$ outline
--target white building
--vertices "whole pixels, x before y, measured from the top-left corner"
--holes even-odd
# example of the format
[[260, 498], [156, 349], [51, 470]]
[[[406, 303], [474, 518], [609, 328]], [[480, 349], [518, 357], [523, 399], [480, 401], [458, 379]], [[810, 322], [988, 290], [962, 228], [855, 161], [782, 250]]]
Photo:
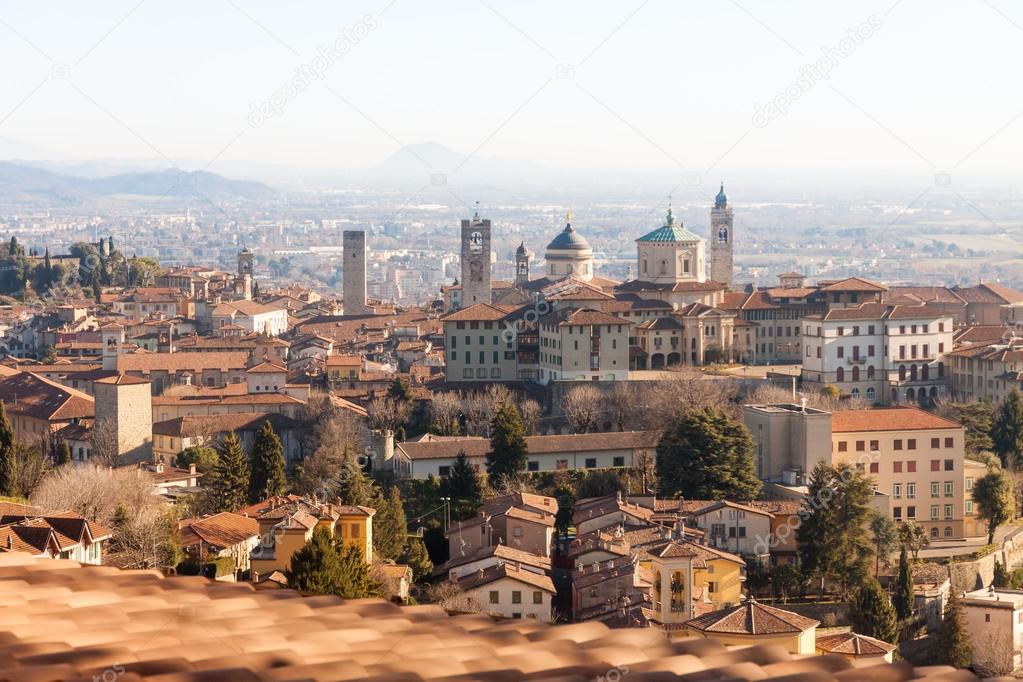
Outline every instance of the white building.
[[803, 323], [803, 381], [837, 386], [843, 395], [885, 404], [899, 404], [905, 402], [929, 402], [947, 392], [946, 354], [952, 351], [953, 317], [925, 305], [911, 306], [866, 303], [855, 306], [831, 309], [822, 314], [808, 316]]
[[973, 647], [973, 665], [987, 675], [1007, 675], [1023, 666], [1023, 591], [991, 587], [966, 593], [962, 601], [965, 625]]
[[585, 308], [556, 310], [540, 318], [538, 323], [539, 339], [539, 383], [546, 384], [552, 381], [591, 380], [620, 381], [629, 379], [629, 331], [632, 323], [625, 319], [600, 311]]

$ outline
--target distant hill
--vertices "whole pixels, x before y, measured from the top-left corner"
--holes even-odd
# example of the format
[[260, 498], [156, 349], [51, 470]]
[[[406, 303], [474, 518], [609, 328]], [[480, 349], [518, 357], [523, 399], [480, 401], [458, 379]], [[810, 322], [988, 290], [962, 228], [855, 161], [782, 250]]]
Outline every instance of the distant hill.
[[12, 162], [0, 161], [0, 200], [16, 202], [46, 202], [62, 204], [75, 204], [95, 197], [118, 195], [133, 195], [178, 198], [203, 198], [211, 200], [245, 199], [256, 200], [271, 198], [278, 192], [263, 183], [230, 179], [216, 174], [200, 171], [187, 172], [173, 169], [158, 171], [122, 173], [103, 177], [79, 177]]
[[548, 176], [552, 171], [543, 165], [516, 159], [484, 156], [457, 152], [437, 142], [427, 142], [401, 147], [373, 169], [370, 174], [389, 180], [400, 180], [419, 179], [426, 184], [432, 175], [438, 173], [455, 176], [464, 182], [479, 181], [501, 181]]

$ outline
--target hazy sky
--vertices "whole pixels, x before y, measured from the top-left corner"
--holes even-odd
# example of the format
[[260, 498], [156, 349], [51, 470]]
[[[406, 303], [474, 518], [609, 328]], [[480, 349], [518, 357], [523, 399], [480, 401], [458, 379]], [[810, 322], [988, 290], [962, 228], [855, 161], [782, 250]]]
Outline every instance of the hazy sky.
[[[8, 1], [0, 5], [0, 136], [73, 157], [226, 158], [301, 164], [356, 166], [376, 164], [403, 143], [437, 141], [463, 153], [520, 158], [560, 167], [683, 168], [716, 176], [734, 170], [880, 169], [915, 174], [1017, 171], [1023, 143], [1023, 89], [1018, 85], [1023, 56], [1023, 7], [1008, 0], [813, 2], [635, 0], [574, 2], [487, 0], [282, 3], [265, 0], [106, 0], [101, 3]], [[296, 78], [309, 81], [300, 91], [289, 86]], [[784, 112], [762, 109], [772, 102], [783, 104]]]

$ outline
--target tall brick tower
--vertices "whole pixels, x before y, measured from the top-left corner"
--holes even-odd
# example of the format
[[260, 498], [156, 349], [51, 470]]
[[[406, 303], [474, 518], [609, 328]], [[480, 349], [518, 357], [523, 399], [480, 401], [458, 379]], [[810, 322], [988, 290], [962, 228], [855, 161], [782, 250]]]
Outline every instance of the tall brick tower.
[[516, 268], [515, 285], [520, 288], [527, 286], [529, 282], [530, 264], [533, 254], [522, 241], [516, 251]]
[[355, 315], [366, 314], [370, 312], [367, 303], [366, 268], [367, 259], [365, 231], [360, 230], [344, 230], [342, 243], [343, 251], [342, 280], [344, 315]]
[[710, 213], [711, 269], [711, 280], [731, 289], [733, 284], [733, 243], [734, 237], [732, 208], [728, 204], [722, 183], [720, 190], [715, 199], [715, 203]]
[[462, 288], [461, 307], [466, 308], [479, 303], [491, 303], [491, 220], [481, 219], [477, 211], [472, 218], [461, 222], [461, 284]]

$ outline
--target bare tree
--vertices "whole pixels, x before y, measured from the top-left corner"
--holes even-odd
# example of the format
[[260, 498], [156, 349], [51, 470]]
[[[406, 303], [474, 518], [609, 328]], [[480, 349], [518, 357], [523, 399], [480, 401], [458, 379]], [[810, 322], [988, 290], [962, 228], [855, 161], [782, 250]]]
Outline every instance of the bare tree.
[[645, 495], [650, 492], [649, 487], [655, 482], [656, 470], [656, 459], [654, 454], [644, 450], [640, 450], [635, 453], [633, 464], [633, 469], [635, 473], [635, 479], [639, 481], [640, 485], [639, 495]]
[[367, 408], [370, 429], [395, 431], [408, 420], [410, 408], [409, 403], [389, 398], [376, 398], [370, 402]]
[[465, 418], [465, 427], [466, 435], [475, 436], [489, 437], [491, 421], [499, 406], [505, 403], [515, 404], [515, 396], [507, 387], [501, 384], [489, 384], [485, 391], [470, 393], [462, 397], [462, 413]]
[[634, 385], [628, 382], [615, 382], [605, 396], [605, 403], [607, 411], [606, 418], [612, 423], [612, 428], [618, 431], [634, 430], [637, 422], [641, 420], [640, 409], [640, 397], [639, 392]]
[[153, 480], [145, 473], [137, 469], [126, 468], [114, 470], [87, 465], [79, 467], [67, 466], [56, 468], [46, 474], [30, 498], [34, 504], [48, 511], [70, 510], [85, 518], [107, 526], [112, 525], [119, 506], [130, 515], [139, 515], [161, 502], [154, 492]]
[[197, 416], [188, 417], [187, 424], [183, 431], [182, 436], [191, 440], [193, 445], [201, 445], [209, 447], [216, 447], [217, 425], [216, 420], [210, 416]]
[[365, 420], [349, 410], [334, 408], [328, 404], [321, 404], [316, 412], [315, 420], [309, 429], [303, 446], [309, 454], [304, 458], [301, 475], [297, 483], [297, 492], [305, 494], [319, 493], [328, 483], [336, 480], [345, 457], [356, 457], [367, 452], [370, 440], [370, 434]]
[[526, 435], [539, 435], [542, 416], [542, 409], [540, 405], [537, 401], [531, 399], [527, 399], [518, 405], [524, 430]]
[[111, 544], [111, 552], [118, 556], [118, 565], [124, 568], [139, 569], [164, 568], [176, 565], [180, 559], [177, 540], [177, 521], [171, 510], [152, 507], [137, 515], [124, 515], [116, 520], [115, 526], [116, 532]]
[[791, 388], [787, 388], [774, 383], [765, 383], [758, 386], [745, 397], [745, 402], [752, 404], [775, 404], [799, 402], [805, 398], [808, 407], [834, 412], [835, 411], [869, 409], [870, 405], [865, 400], [850, 398], [840, 399], [828, 393], [814, 389], [799, 391], [794, 402]]
[[437, 392], [432, 395], [429, 406], [430, 424], [434, 431], [441, 435], [450, 436], [457, 435], [459, 431], [459, 417], [462, 411], [462, 401], [454, 392]]
[[681, 367], [671, 370], [667, 377], [650, 382], [649, 388], [645, 384], [643, 392], [646, 397], [643, 413], [647, 417], [646, 426], [650, 428], [660, 428], [665, 424], [695, 409], [710, 407], [733, 413], [736, 409], [733, 401], [737, 394], [737, 384], [731, 377], [713, 376], [688, 367]]
[[90, 436], [90, 448], [89, 461], [97, 466], [104, 467], [115, 467], [119, 456], [119, 444], [116, 423], [108, 419], [95, 420], [92, 426]]
[[602, 422], [602, 401], [603, 395], [599, 389], [589, 384], [583, 384], [570, 389], [563, 398], [562, 406], [566, 419], [573, 433], [587, 433], [599, 430]]
[[464, 592], [456, 581], [449, 580], [440, 582], [425, 589], [425, 597], [426, 601], [433, 603], [450, 612], [461, 613], [481, 613], [485, 611], [478, 601]]

